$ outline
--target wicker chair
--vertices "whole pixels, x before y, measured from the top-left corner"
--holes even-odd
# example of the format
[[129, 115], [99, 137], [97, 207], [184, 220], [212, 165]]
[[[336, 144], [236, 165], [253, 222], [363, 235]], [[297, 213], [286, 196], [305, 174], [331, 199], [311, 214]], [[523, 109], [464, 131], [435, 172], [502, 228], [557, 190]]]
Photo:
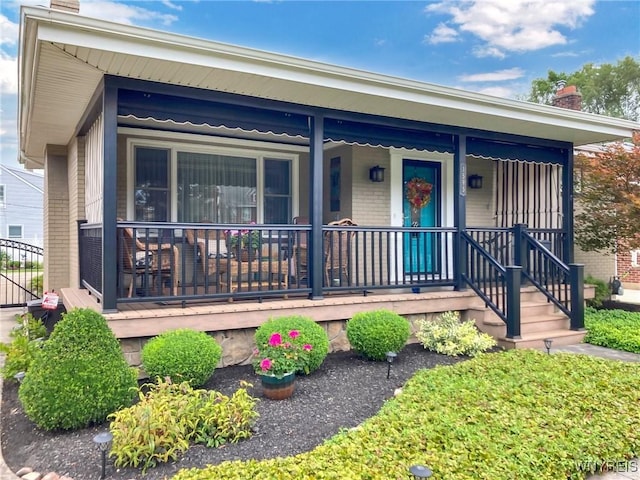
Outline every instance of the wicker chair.
[[[295, 266], [295, 272], [293, 272], [297, 279], [298, 282], [308, 278], [308, 231], [303, 232], [298, 232], [293, 246]], [[309, 223], [309, 218], [298, 216], [293, 218], [293, 225], [303, 224], [305, 225]]]
[[[325, 260], [325, 278], [326, 286], [332, 286], [331, 279], [335, 278], [336, 273], [338, 274], [339, 284], [342, 285], [342, 278], [345, 277], [347, 281], [347, 285], [351, 283], [350, 273], [351, 247], [353, 232], [349, 231], [329, 231], [324, 233], [324, 248], [323, 248]], [[328, 223], [329, 226], [356, 226], [358, 225], [349, 218], [345, 218], [340, 220]]]
[[131, 281], [129, 286], [128, 297], [132, 297], [137, 278], [141, 275], [146, 286], [146, 275], [151, 275], [154, 285], [156, 277], [160, 277], [159, 294], [162, 295], [163, 280], [168, 278], [171, 282], [171, 290], [173, 295], [178, 295], [178, 269], [177, 264], [179, 255], [176, 245], [151, 243], [146, 244], [134, 237], [132, 228], [123, 228], [120, 240], [123, 272], [131, 275]]
[[223, 232], [217, 230], [195, 229], [185, 229], [186, 238], [188, 243], [193, 246], [197, 246], [198, 252], [205, 277], [214, 275], [216, 284], [220, 285], [220, 275], [227, 272], [228, 262], [227, 255], [226, 238]]

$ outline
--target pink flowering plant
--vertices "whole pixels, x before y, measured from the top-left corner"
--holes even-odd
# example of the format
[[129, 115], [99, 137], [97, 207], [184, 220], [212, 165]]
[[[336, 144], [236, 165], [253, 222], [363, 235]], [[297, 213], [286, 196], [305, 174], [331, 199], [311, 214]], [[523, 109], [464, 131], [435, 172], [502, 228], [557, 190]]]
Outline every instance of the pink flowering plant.
[[272, 333], [267, 342], [262, 345], [258, 345], [254, 352], [253, 366], [256, 372], [261, 375], [271, 375], [280, 378], [290, 373], [304, 369], [307, 374], [308, 367], [304, 367], [308, 362], [308, 357], [313, 348], [311, 344], [299, 341], [300, 332], [296, 330], [290, 330], [286, 335], [279, 332]]

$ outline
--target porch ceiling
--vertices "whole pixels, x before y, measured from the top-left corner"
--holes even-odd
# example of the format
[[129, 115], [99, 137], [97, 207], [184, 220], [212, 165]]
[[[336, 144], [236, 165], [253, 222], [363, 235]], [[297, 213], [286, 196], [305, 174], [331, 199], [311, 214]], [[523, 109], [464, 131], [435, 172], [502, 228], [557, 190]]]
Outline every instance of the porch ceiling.
[[569, 142], [579, 145], [630, 137], [632, 129], [640, 129], [637, 123], [546, 106], [510, 100], [285, 56], [140, 28], [39, 8], [22, 8], [20, 82], [20, 144], [28, 166], [35, 167], [42, 163], [46, 144], [66, 145], [74, 135], [84, 112], [103, 75], [107, 74], [270, 99], [310, 106], [405, 119]]

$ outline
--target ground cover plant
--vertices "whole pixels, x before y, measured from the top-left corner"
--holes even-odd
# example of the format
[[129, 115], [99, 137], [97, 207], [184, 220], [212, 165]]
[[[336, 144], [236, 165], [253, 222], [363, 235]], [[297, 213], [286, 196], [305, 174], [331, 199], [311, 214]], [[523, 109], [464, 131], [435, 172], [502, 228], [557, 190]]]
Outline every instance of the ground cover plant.
[[584, 341], [591, 344], [634, 353], [640, 353], [640, 313], [621, 310], [597, 310], [589, 308], [585, 314], [585, 325], [588, 331]]
[[471, 360], [451, 366], [419, 371], [406, 385], [400, 395], [386, 403], [379, 413], [355, 429], [345, 430], [311, 451], [287, 458], [225, 462], [219, 465], [180, 471], [173, 479], [178, 480], [207, 480], [213, 478], [231, 480], [339, 479], [343, 480], [407, 478], [408, 467], [416, 463], [428, 465], [434, 472], [434, 477], [443, 480], [459, 480], [531, 478], [552, 480], [584, 478], [587, 472], [580, 469], [595, 462], [629, 459], [640, 454], [640, 373], [638, 365], [573, 354], [546, 355], [535, 350], [513, 351], [481, 355]]
[[214, 390], [193, 389], [187, 381], [179, 384], [161, 380], [156, 384], [150, 384], [138, 391], [139, 401], [131, 407], [123, 409], [110, 415], [110, 428], [113, 438], [110, 454], [116, 466], [125, 466], [140, 467], [143, 473], [160, 462], [176, 461], [192, 444], [203, 444], [209, 447], [218, 447], [228, 442], [233, 444], [252, 435], [251, 428], [258, 414], [255, 409], [256, 399], [248, 394], [246, 388], [250, 384], [244, 384], [230, 397]]
[[3, 367], [0, 371], [0, 375], [5, 379], [12, 381], [16, 381], [13, 376], [20, 372], [27, 372], [40, 349], [47, 334], [46, 329], [41, 320], [33, 317], [30, 313], [15, 316], [16, 326], [9, 334], [11, 341], [8, 343], [0, 343], [0, 353], [6, 354]]

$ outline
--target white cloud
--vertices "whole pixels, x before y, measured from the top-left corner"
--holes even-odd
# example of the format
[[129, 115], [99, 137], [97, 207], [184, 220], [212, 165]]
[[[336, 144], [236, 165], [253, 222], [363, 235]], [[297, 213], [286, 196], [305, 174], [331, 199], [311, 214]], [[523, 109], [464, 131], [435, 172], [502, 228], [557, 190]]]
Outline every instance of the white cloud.
[[433, 31], [431, 35], [425, 37], [426, 43], [434, 44], [445, 43], [449, 43], [454, 42], [458, 40], [458, 32], [454, 29], [450, 27], [443, 23], [440, 23]]
[[118, 23], [131, 25], [132, 24], [140, 25], [151, 24], [158, 22], [166, 26], [178, 20], [177, 16], [170, 14], [165, 14], [139, 7], [107, 0], [98, 0], [94, 1], [86, 0], [80, 1], [80, 14], [91, 17], [104, 19]]
[[179, 11], [182, 11], [182, 6], [174, 3], [169, 0], [162, 0], [162, 4], [169, 8]]
[[458, 79], [463, 82], [491, 82], [513, 80], [520, 78], [524, 76], [524, 71], [520, 68], [516, 67], [514, 68], [501, 70], [493, 72], [474, 74], [460, 76]]
[[18, 90], [18, 84], [17, 79], [18, 75], [17, 70], [17, 58], [9, 56], [3, 52], [0, 51], [0, 93], [2, 96], [7, 95], [16, 94]]
[[8, 44], [9, 45], [14, 45], [18, 42], [19, 29], [19, 25], [10, 21], [6, 16], [0, 14], [0, 45]]
[[451, 15], [450, 23], [455, 24], [460, 32], [470, 33], [485, 42], [473, 51], [478, 56], [489, 56], [504, 57], [505, 52], [522, 52], [538, 50], [554, 45], [564, 45], [568, 41], [560, 29], [574, 29], [580, 26], [581, 22], [595, 13], [593, 7], [595, 0], [575, 0], [571, 2], [559, 2], [555, 0], [467, 0], [457, 1], [446, 0], [426, 6], [425, 12]]
[[491, 87], [483, 88], [476, 90], [477, 92], [488, 95], [504, 98], [513, 98], [515, 92], [512, 88], [500, 86]]

